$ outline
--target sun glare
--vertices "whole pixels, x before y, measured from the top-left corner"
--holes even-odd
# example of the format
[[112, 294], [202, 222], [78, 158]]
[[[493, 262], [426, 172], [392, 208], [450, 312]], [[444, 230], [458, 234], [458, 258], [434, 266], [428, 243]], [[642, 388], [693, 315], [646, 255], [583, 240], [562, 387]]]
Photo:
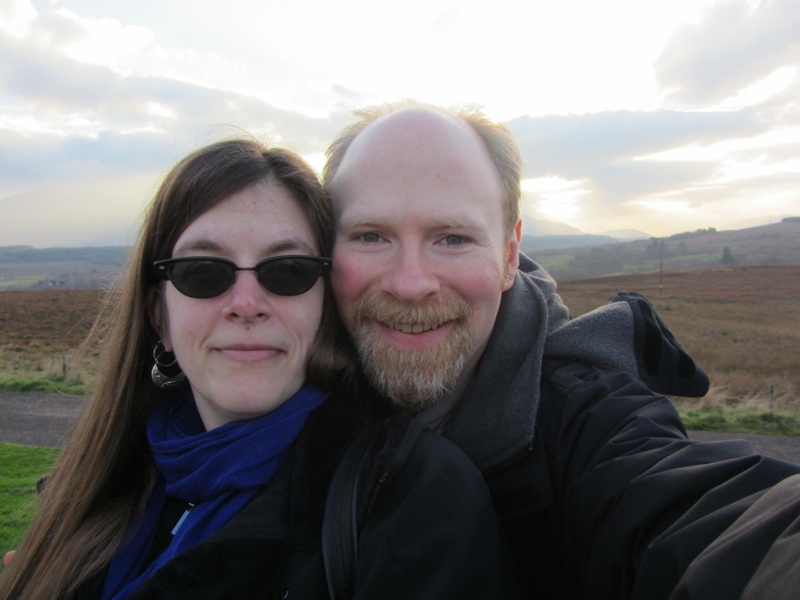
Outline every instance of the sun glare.
[[121, 70], [119, 66], [121, 58], [135, 53], [153, 41], [153, 33], [146, 28], [134, 25], [123, 26], [118, 20], [106, 18], [98, 19], [89, 19], [80, 17], [68, 9], [59, 9], [54, 12], [71, 21], [84, 30], [86, 36], [64, 47], [64, 51], [70, 56], [77, 60], [85, 63], [102, 65], [117, 70]]
[[553, 220], [563, 222], [570, 220], [578, 214], [580, 209], [579, 203], [581, 196], [588, 192], [582, 188], [580, 183], [556, 177], [526, 179], [521, 182], [521, 188], [523, 192], [523, 212], [541, 215]]
[[672, 200], [664, 198], [652, 198], [638, 201], [632, 203], [638, 204], [645, 208], [661, 213], [667, 213], [676, 215], [688, 213], [690, 210], [689, 202], [682, 200]]

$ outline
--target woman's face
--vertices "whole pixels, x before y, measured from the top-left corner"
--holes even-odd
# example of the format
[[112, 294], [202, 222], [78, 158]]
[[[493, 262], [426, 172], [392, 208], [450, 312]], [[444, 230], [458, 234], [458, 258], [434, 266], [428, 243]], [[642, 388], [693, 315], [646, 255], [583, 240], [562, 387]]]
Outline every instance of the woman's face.
[[[298, 296], [279, 296], [267, 291], [259, 284], [254, 271], [238, 271], [233, 286], [221, 295], [210, 299], [195, 299], [183, 295], [169, 282], [165, 282], [151, 302], [154, 322], [158, 324], [165, 348], [174, 353], [191, 386], [200, 415], [208, 431], [230, 421], [252, 418], [272, 411], [294, 394], [304, 384], [306, 361], [321, 321], [324, 287], [320, 277], [311, 290]], [[177, 240], [171, 257], [211, 256], [229, 259], [240, 267], [251, 267], [265, 258], [289, 254], [318, 255], [309, 222], [293, 196], [280, 185], [260, 183], [231, 196], [193, 221]]]

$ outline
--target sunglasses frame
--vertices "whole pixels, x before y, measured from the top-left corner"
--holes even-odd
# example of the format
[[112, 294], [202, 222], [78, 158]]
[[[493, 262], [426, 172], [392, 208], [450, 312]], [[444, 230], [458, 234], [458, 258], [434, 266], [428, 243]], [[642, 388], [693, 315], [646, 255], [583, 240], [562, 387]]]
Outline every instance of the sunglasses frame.
[[[188, 297], [198, 299], [211, 299], [222, 295], [231, 289], [235, 283], [235, 274], [240, 271], [253, 271], [261, 287], [268, 292], [275, 295], [288, 297], [301, 295], [311, 290], [319, 278], [327, 276], [330, 272], [332, 265], [332, 260], [324, 257], [309, 255], [279, 255], [262, 260], [252, 267], [240, 267], [231, 260], [222, 257], [206, 256], [189, 256], [158, 260], [152, 264], [159, 279], [172, 282], [174, 287], [182, 294]], [[226, 288], [217, 294], [206, 296], [200, 296], [188, 294], [171, 279], [170, 269], [173, 265], [190, 262], [208, 262], [230, 267], [232, 276]], [[310, 261], [318, 264], [320, 268], [319, 274], [310, 287], [298, 293], [288, 294], [283, 294], [270, 289], [262, 280], [259, 270], [268, 264], [290, 260]]]

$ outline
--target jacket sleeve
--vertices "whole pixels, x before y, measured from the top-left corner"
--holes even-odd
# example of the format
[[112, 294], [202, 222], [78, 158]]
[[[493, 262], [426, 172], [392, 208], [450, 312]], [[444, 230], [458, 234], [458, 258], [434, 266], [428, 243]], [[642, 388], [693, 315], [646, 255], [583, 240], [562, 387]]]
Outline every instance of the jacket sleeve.
[[[565, 559], [578, 576], [584, 596], [595, 598], [636, 598], [649, 599], [668, 598], [696, 559], [709, 547], [723, 540], [729, 527], [748, 520], [747, 512], [771, 487], [800, 471], [800, 466], [756, 455], [748, 442], [690, 442], [674, 407], [666, 398], [653, 395], [643, 384], [626, 375], [598, 371], [576, 362], [558, 367], [545, 378], [541, 422], [554, 482], [557, 526], [564, 541]], [[728, 567], [708, 573], [709, 583], [726, 583], [711, 596], [686, 592], [681, 598], [739, 598], [745, 585], [773, 544], [769, 536], [763, 536], [747, 546], [749, 558], [740, 561], [735, 573]], [[744, 543], [739, 538], [717, 552], [735, 555]]]
[[[767, 598], [771, 600], [789, 600], [797, 597], [800, 586], [800, 476], [794, 476], [779, 483], [760, 497], [718, 538], [693, 561], [674, 594], [674, 598], [740, 597], [745, 600], [755, 600]], [[726, 573], [723, 580], [718, 573]]]
[[479, 471], [453, 443], [431, 432], [424, 432], [400, 470], [381, 490], [361, 531], [359, 539], [355, 598], [360, 599], [408, 599], [517, 598], [503, 536], [488, 490]]

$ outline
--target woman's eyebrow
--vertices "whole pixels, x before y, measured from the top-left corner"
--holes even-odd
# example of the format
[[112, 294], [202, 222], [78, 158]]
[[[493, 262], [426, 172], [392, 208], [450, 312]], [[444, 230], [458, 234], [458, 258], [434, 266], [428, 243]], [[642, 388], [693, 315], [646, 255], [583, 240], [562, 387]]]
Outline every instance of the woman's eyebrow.
[[203, 251], [217, 253], [225, 253], [226, 248], [217, 243], [207, 239], [197, 239], [193, 240], [189, 240], [186, 242], [175, 248], [173, 254], [178, 255], [186, 253], [191, 253]]
[[[312, 245], [306, 240], [302, 238], [285, 238], [266, 245], [262, 249], [260, 254], [266, 257], [282, 253], [302, 251], [313, 254], [315, 251]], [[223, 245], [208, 239], [200, 238], [202, 239], [189, 240], [175, 249], [174, 254], [175, 256], [198, 252], [208, 252], [216, 254], [230, 254], [234, 251], [229, 246]]]
[[288, 238], [274, 243], [267, 246], [262, 254], [269, 255], [283, 253], [289, 251], [295, 251], [299, 250], [308, 252], [309, 253], [314, 253], [315, 251], [313, 247], [307, 240], [300, 238]]

